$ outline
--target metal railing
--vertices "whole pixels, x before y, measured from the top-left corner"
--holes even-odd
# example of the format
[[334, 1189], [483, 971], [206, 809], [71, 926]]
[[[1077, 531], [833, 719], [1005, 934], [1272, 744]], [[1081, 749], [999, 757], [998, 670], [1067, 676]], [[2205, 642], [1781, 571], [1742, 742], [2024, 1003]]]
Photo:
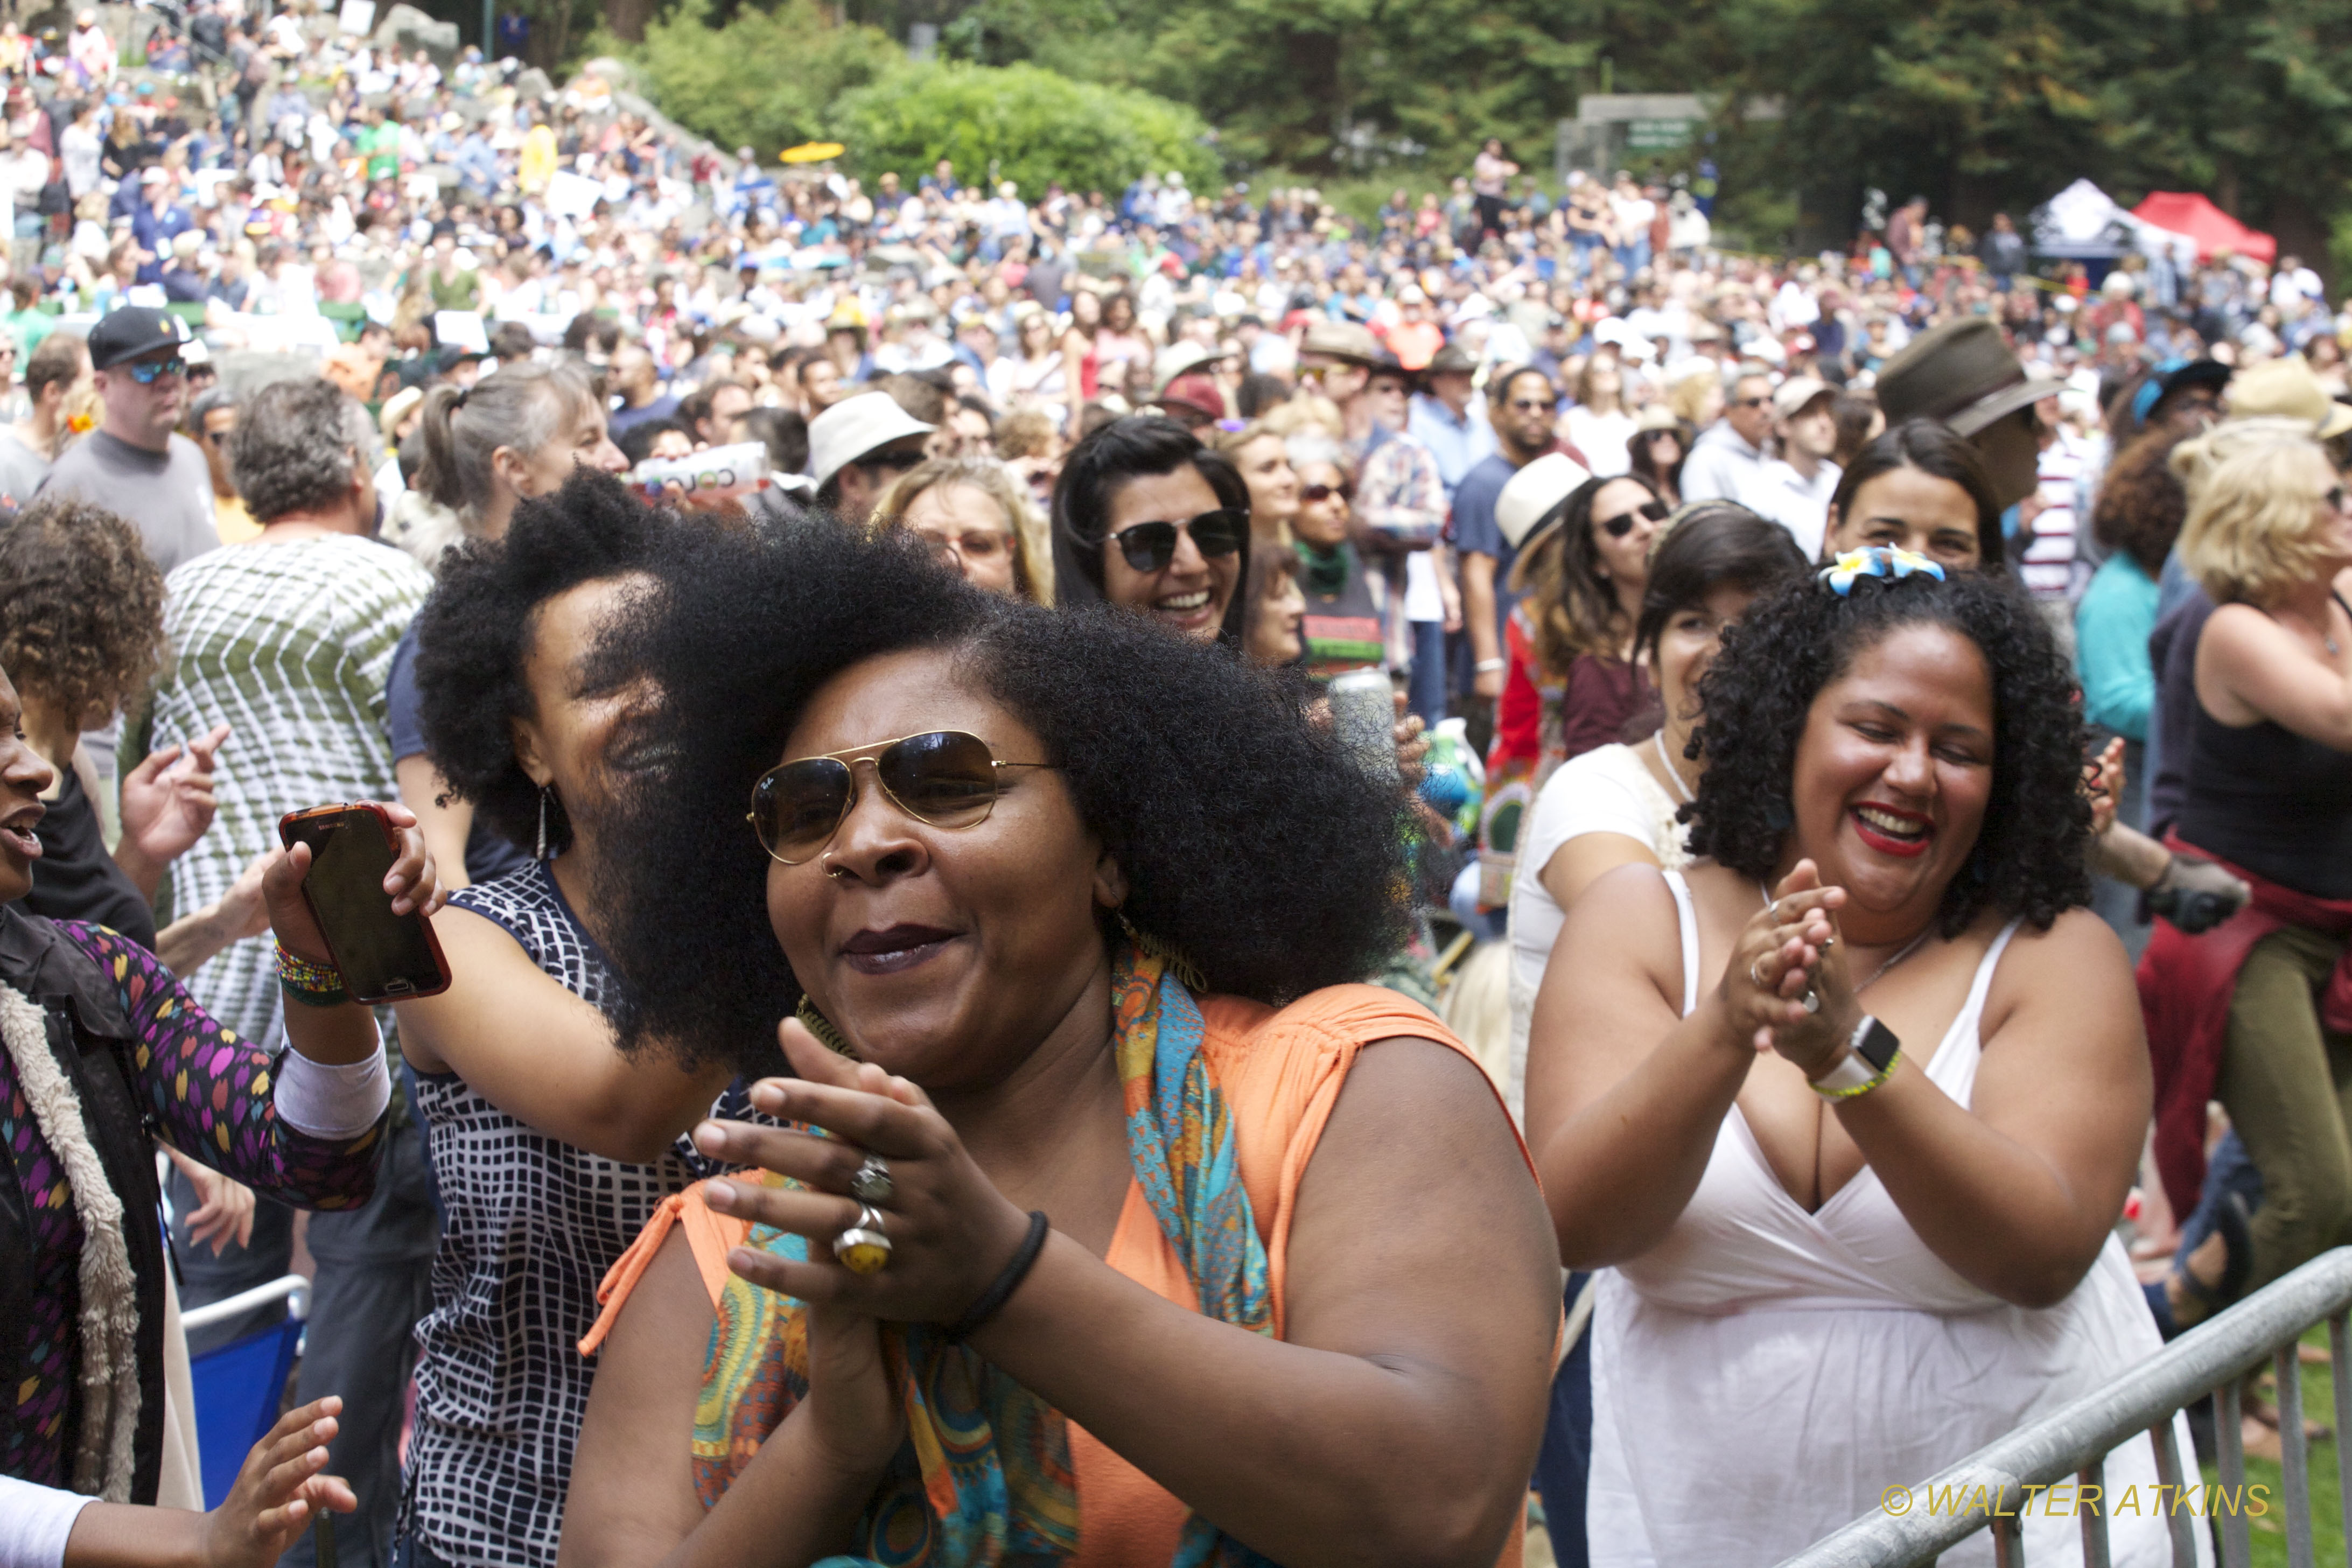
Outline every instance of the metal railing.
[[[2104, 1460], [2113, 1450], [2144, 1432], [2153, 1442], [2159, 1483], [2172, 1489], [2192, 1483], [2175, 1439], [2174, 1415], [2210, 1394], [2215, 1394], [2218, 1468], [2228, 1497], [2243, 1500], [2247, 1482], [2241, 1421], [2245, 1384], [2268, 1355], [2275, 1371], [2284, 1492], [2279, 1510], [2293, 1568], [2315, 1568], [2308, 1448], [2305, 1434], [2298, 1343], [2305, 1331], [2324, 1321], [2329, 1325], [2337, 1482], [2347, 1517], [2352, 1517], [2352, 1247], [2338, 1247], [2322, 1255], [2175, 1341], [2116, 1382], [2000, 1438], [1910, 1490], [1911, 1498], [1967, 1500], [1962, 1508], [1913, 1507], [1868, 1514], [1785, 1561], [1779, 1568], [1915, 1568], [1980, 1531], [1991, 1531], [2001, 1568], [2023, 1568], [2022, 1516], [2032, 1496], [2058, 1485], [2104, 1489]], [[2195, 1531], [2218, 1521], [2223, 1568], [2244, 1568], [2251, 1561], [2251, 1511], [2233, 1504], [2207, 1510], [2176, 1506], [2168, 1511], [2175, 1568], [2196, 1564]], [[2107, 1517], [2104, 1506], [2077, 1508], [2085, 1568], [2108, 1568]]]
[[193, 1331], [232, 1320], [250, 1310], [286, 1301], [289, 1317], [298, 1321], [307, 1321], [311, 1295], [311, 1281], [300, 1276], [291, 1274], [207, 1305], [184, 1311], [182, 1316], [183, 1330]]

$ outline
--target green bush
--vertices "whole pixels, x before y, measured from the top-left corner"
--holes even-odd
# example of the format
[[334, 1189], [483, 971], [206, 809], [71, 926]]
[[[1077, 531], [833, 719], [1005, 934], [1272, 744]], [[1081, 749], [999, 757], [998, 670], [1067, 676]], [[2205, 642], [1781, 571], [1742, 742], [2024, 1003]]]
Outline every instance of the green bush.
[[1221, 176], [1221, 162], [1207, 141], [1207, 128], [1194, 110], [1146, 92], [1077, 81], [1025, 63], [1003, 68], [932, 61], [906, 67], [844, 95], [835, 105], [826, 133], [847, 145], [851, 165], [867, 179], [894, 169], [908, 185], [946, 156], [966, 182], [993, 177], [1015, 181], [1024, 198], [1034, 200], [1055, 180], [1076, 193], [1097, 188], [1112, 196], [1142, 173], [1181, 170], [1195, 189], [1213, 188]]
[[729, 150], [750, 144], [764, 162], [784, 147], [833, 135], [832, 110], [843, 93], [872, 83], [904, 66], [904, 52], [887, 35], [871, 26], [835, 25], [812, 0], [785, 0], [771, 11], [744, 6], [720, 29], [709, 26], [709, 0], [693, 0], [668, 16], [647, 24], [645, 44], [619, 51], [642, 72], [651, 97], [665, 113]]

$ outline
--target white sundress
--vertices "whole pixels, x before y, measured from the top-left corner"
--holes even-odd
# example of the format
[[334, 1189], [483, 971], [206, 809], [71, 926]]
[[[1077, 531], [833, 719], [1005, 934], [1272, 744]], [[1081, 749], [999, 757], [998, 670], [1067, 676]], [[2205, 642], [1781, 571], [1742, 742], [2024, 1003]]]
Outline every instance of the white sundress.
[[[1921, 1481], [2020, 1426], [2109, 1383], [2160, 1348], [2160, 1338], [2119, 1242], [2110, 1236], [2088, 1274], [2064, 1300], [2045, 1310], [2011, 1306], [1963, 1279], [1926, 1247], [1868, 1167], [1810, 1214], [1780, 1185], [1736, 1105], [1724, 1119], [1700, 1185], [1665, 1238], [1640, 1258], [1601, 1274], [1592, 1326], [1592, 1452], [1586, 1534], [1595, 1566], [1772, 1564], [1878, 1508], [1885, 1488]], [[2105, 1479], [2111, 1500], [2137, 1484], [2142, 1509], [2109, 1516], [2113, 1563], [2170, 1568], [2169, 1530], [2151, 1491], [2158, 1479], [2151, 1443], [2142, 1434], [2107, 1458]], [[1969, 1105], [1981, 1048], [1979, 1020], [1991, 977], [2018, 924], [2012, 921], [1983, 956], [1964, 1005], [1923, 1069], [1958, 1105]], [[2062, 1508], [2025, 1518], [2025, 1560], [2034, 1564], [2081, 1563], [2080, 1522]], [[1668, 872], [1681, 922], [1685, 1016], [1698, 1001], [1698, 931], [1686, 882]], [[1981, 1532], [1941, 1557], [1946, 1568], [1993, 1563], [1990, 1534]], [[2192, 1454], [2185, 1420], [2175, 1418], [2179, 1455]], [[2201, 1563], [2210, 1558], [2202, 1520], [2195, 1531]]]

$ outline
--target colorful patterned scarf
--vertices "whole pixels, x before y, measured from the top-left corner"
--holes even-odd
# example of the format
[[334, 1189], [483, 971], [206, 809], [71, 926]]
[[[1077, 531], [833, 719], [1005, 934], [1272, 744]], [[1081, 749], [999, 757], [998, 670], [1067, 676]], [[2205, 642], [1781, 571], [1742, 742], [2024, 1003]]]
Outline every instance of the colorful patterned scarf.
[[[1064, 1417], [967, 1347], [946, 1344], [932, 1326], [886, 1324], [882, 1337], [887, 1366], [904, 1404], [908, 1436], [857, 1529], [857, 1555], [826, 1559], [818, 1568], [992, 1568], [1012, 1557], [1067, 1560], [1077, 1551], [1078, 1500]], [[1165, 960], [1122, 947], [1113, 962], [1114, 1050], [1125, 1094], [1129, 1153], [1137, 1179], [1194, 1286], [1202, 1313], [1260, 1333], [1273, 1332], [1267, 1261], [1240, 1173], [1234, 1118], [1202, 1051], [1202, 1020], [1192, 994], [1165, 974]], [[691, 1447], [698, 1490], [706, 1508], [714, 1506], [808, 1388], [806, 1324], [803, 1304], [730, 1276], [717, 1309]], [[1188, 1521], [1171, 1568], [1271, 1568], [1265, 1559], [1195, 1515]], [[758, 1226], [746, 1243], [797, 1261], [807, 1258], [806, 1239]], [[770, 1185], [797, 1185], [771, 1174]]]

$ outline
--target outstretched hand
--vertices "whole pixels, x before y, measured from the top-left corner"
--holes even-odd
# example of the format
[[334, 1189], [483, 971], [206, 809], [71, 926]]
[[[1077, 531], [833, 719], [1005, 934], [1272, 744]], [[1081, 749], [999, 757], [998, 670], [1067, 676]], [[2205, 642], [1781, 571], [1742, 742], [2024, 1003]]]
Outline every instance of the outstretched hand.
[[120, 789], [123, 837], [136, 853], [158, 868], [169, 865], [204, 837], [217, 812], [213, 771], [216, 752], [232, 731], [224, 723], [184, 747], [175, 744], [152, 752], [121, 779]]
[[206, 1568], [269, 1568], [321, 1509], [346, 1514], [356, 1510], [356, 1499], [345, 1479], [323, 1474], [342, 1403], [339, 1396], [329, 1396], [289, 1412], [249, 1452], [227, 1499], [202, 1518], [199, 1557]]
[[[309, 845], [300, 844], [273, 853], [262, 872], [262, 892], [271, 929], [287, 951], [313, 963], [330, 963], [332, 957], [301, 889], [313, 860]], [[398, 846], [395, 859], [383, 884], [394, 914], [436, 913], [446, 900], [446, 891], [438, 886], [435, 866], [415, 814], [396, 802], [381, 805], [397, 833]]]

